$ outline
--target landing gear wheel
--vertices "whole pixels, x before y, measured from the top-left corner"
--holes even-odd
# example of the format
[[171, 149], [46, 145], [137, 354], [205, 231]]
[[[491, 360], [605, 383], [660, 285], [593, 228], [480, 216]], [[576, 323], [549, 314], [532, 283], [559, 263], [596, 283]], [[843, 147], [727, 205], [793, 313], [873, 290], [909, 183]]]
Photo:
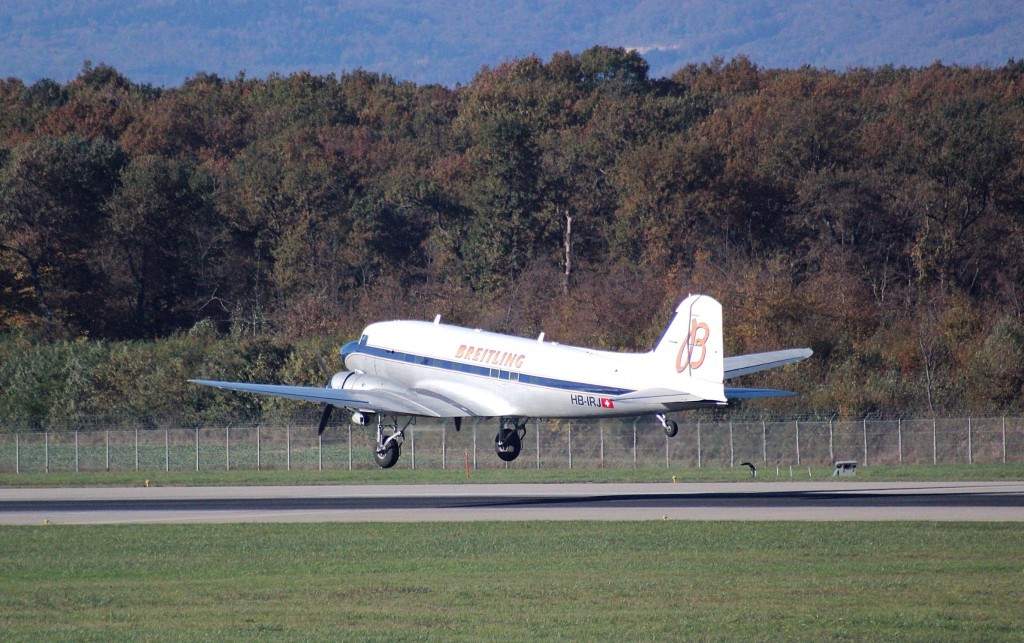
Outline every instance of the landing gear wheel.
[[400, 445], [394, 442], [387, 445], [382, 451], [375, 451], [374, 456], [375, 462], [383, 469], [392, 468], [397, 462], [400, 455]]
[[507, 463], [513, 461], [520, 455], [522, 444], [518, 431], [514, 429], [501, 429], [497, 435], [495, 441], [495, 451], [499, 458]]
[[674, 421], [670, 420], [665, 423], [664, 430], [666, 435], [670, 438], [675, 437], [678, 432], [678, 424]]

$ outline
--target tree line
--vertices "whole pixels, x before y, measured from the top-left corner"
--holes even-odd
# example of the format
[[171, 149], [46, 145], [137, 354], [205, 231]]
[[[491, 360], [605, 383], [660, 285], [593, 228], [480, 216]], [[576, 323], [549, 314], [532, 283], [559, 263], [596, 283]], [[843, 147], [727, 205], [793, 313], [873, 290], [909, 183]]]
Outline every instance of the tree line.
[[[447, 322], [610, 349], [643, 350], [652, 346], [675, 304], [689, 292], [707, 292], [725, 305], [726, 354], [799, 346], [814, 348], [813, 360], [770, 376], [770, 383], [803, 393], [764, 408], [803, 414], [986, 412], [1020, 408], [1024, 397], [1024, 154], [1024, 60], [995, 68], [946, 66], [832, 70], [760, 68], [745, 57], [685, 66], [667, 78], [651, 78], [642, 56], [622, 49], [598, 47], [545, 60], [533, 56], [482, 69], [466, 86], [419, 85], [364, 71], [318, 76], [302, 72], [259, 79], [198, 74], [176, 88], [136, 84], [109, 66], [87, 64], [71, 82], [0, 80], [0, 339], [8, 361], [0, 378], [1, 416], [38, 419], [63, 415], [56, 391], [26, 408], [10, 391], [49, 390], [76, 377], [93, 414], [132, 404], [124, 398], [165, 395], [184, 412], [210, 402], [165, 376], [235, 376], [320, 383], [306, 353], [351, 337], [375, 319], [444, 317]], [[132, 385], [115, 372], [144, 363]], [[194, 347], [231, 358], [204, 360]]]

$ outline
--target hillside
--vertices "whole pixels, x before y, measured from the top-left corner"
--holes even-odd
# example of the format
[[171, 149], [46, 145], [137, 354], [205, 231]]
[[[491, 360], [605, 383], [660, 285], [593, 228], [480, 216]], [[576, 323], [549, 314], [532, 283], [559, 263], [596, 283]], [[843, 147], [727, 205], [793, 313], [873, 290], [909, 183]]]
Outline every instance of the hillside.
[[[87, 395], [104, 355], [165, 350], [112, 341], [221, 336], [241, 356], [218, 372], [265, 377], [315, 377], [292, 352], [299, 338], [349, 338], [374, 319], [443, 316], [454, 323], [614, 349], [646, 349], [654, 343], [671, 308], [688, 292], [707, 292], [724, 303], [730, 353], [808, 345], [816, 358], [772, 378], [772, 385], [802, 391], [791, 410], [816, 414], [987, 411], [1019, 408], [1024, 397], [1023, 236], [1024, 210], [1024, 64], [987, 69], [940, 65], [847, 71], [764, 69], [744, 58], [683, 67], [667, 78], [652, 79], [646, 61], [634, 52], [597, 47], [575, 55], [524, 58], [481, 70], [459, 90], [401, 82], [373, 73], [222, 78], [202, 73], [169, 90], [136, 83], [109, 66], [88, 66], [70, 83], [3, 81], [0, 87], [0, 325], [8, 335], [7, 355], [24, 355], [34, 347], [65, 346], [68, 357], [100, 340], [80, 370], [55, 356], [52, 378], [73, 369]], [[0, 389], [32, 390], [32, 377], [11, 358]], [[244, 348], [245, 342], [272, 342], [275, 353]]]

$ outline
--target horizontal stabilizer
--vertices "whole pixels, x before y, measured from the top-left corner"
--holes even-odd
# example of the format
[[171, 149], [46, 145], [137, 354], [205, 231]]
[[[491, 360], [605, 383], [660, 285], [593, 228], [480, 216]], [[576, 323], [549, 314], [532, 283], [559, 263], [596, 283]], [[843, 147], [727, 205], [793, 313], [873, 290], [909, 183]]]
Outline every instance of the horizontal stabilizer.
[[696, 389], [688, 392], [665, 388], [652, 388], [635, 391], [614, 397], [613, 401], [617, 404], [641, 403], [645, 404], [654, 403], [667, 405], [686, 404], [703, 404], [701, 405], [724, 403], [726, 399], [720, 385], [716, 386], [710, 383], [703, 383], [695, 380], [688, 383], [689, 387]]
[[783, 397], [796, 395], [795, 392], [771, 389], [727, 387], [725, 389], [726, 397], [731, 400], [738, 399], [751, 399], [771, 397]]
[[661, 388], [657, 389], [651, 389], [640, 390], [617, 396], [612, 400], [617, 404], [639, 403], [662, 402], [694, 402], [700, 400], [697, 396], [679, 391]]
[[724, 380], [745, 375], [798, 362], [808, 358], [814, 353], [808, 348], [792, 349], [728, 357], [724, 358]]

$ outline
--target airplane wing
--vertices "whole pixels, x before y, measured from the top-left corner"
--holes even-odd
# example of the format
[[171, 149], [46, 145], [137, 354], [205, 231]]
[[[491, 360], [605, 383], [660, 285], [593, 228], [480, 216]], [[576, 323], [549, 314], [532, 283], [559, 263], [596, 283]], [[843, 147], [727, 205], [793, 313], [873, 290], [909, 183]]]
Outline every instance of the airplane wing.
[[421, 394], [411, 390], [401, 394], [395, 392], [382, 390], [357, 391], [319, 387], [277, 385], [201, 380], [196, 379], [188, 381], [201, 385], [236, 391], [275, 396], [324, 404], [357, 410], [407, 415], [413, 415], [431, 417], [459, 417], [467, 415], [466, 410], [440, 397]]
[[813, 351], [807, 348], [766, 352], [724, 358], [724, 379], [729, 379], [801, 361], [811, 356]]

